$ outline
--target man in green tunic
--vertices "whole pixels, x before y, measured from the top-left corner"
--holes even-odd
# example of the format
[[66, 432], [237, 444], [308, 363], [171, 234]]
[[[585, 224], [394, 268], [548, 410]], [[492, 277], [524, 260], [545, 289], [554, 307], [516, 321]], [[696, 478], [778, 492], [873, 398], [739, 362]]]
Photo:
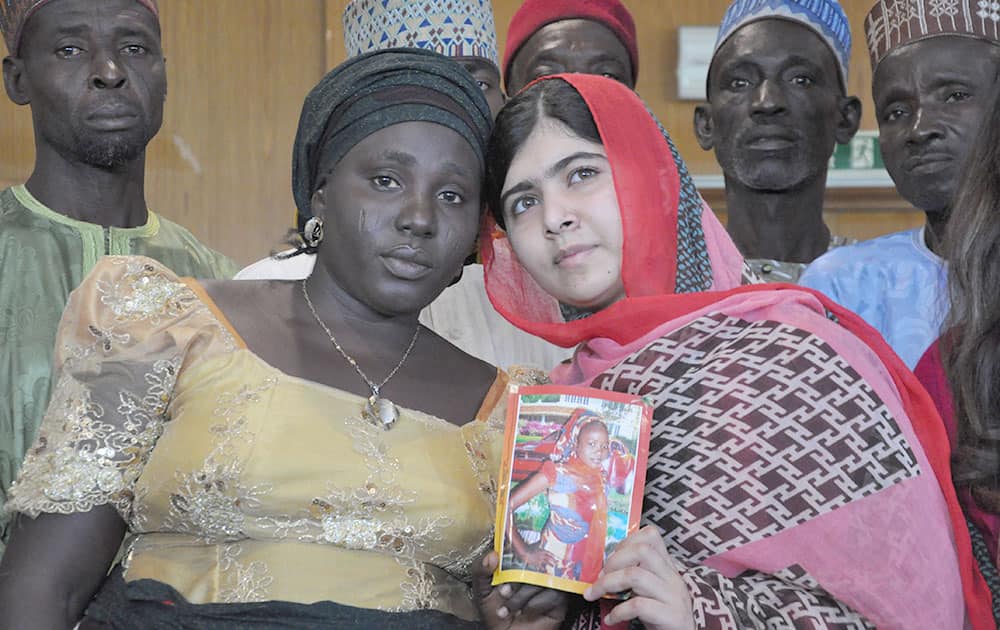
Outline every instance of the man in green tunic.
[[[68, 296], [102, 255], [141, 254], [157, 259], [181, 275], [209, 278], [231, 277], [237, 269], [233, 262], [200, 243], [189, 231], [148, 210], [144, 195], [144, 148], [161, 127], [166, 81], [156, 0], [0, 0], [0, 26], [10, 55], [3, 60], [4, 86], [13, 103], [31, 106], [36, 150], [35, 168], [26, 183], [0, 191], [0, 507], [5, 502], [8, 489], [39, 426], [50, 396], [50, 373], [57, 327]], [[8, 517], [0, 510], [0, 557], [7, 535]]]

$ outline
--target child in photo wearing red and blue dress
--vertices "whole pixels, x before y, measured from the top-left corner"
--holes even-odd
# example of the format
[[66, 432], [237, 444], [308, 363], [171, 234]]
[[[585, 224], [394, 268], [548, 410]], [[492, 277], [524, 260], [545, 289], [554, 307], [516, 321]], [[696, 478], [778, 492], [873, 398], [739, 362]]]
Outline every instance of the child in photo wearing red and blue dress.
[[[581, 408], [574, 411], [562, 429], [551, 458], [544, 462], [540, 470], [517, 486], [511, 494], [508, 504], [508, 538], [516, 558], [524, 562], [527, 569], [543, 572], [558, 577], [590, 583], [596, 580], [603, 565], [607, 537], [609, 489], [625, 486], [634, 467], [634, 458], [610, 438], [608, 429], [602, 417], [593, 411]], [[547, 492], [549, 516], [542, 529], [539, 542], [529, 546], [514, 525], [513, 512], [542, 492]]]

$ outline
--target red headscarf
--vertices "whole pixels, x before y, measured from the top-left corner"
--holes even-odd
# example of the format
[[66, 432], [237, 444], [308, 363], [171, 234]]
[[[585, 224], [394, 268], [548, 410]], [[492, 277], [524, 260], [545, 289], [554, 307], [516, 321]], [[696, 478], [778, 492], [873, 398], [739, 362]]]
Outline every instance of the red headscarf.
[[[585, 319], [564, 322], [557, 300], [542, 290], [517, 260], [504, 233], [488, 217], [480, 240], [488, 293], [495, 308], [514, 325], [565, 348], [596, 337], [608, 337], [620, 343], [630, 342], [663, 323], [708, 302], [701, 293], [713, 287], [713, 277], [718, 273], [709, 257], [703, 215], [706, 209], [685, 167], [665, 131], [634, 92], [618, 82], [594, 75], [564, 74], [539, 80], [564, 80], [579, 92], [590, 108], [608, 156], [622, 213], [623, 245], [622, 278], [627, 298]], [[734, 247], [728, 248], [732, 255], [723, 263], [738, 270], [743, 264]], [[709, 211], [707, 219], [715, 222]]]
[[625, 46], [631, 59], [633, 80], [637, 79], [639, 62], [635, 24], [629, 10], [618, 0], [526, 0], [512, 18], [508, 31], [504, 54], [503, 67], [505, 82], [514, 56], [523, 44], [542, 27], [555, 22], [572, 19], [588, 19], [599, 23], [610, 29]]

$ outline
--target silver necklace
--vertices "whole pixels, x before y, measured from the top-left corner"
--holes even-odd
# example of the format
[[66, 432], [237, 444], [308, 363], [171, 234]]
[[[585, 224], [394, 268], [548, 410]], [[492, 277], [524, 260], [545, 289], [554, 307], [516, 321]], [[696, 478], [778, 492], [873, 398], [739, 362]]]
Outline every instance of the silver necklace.
[[319, 316], [310, 298], [307, 288], [307, 280], [303, 279], [301, 283], [302, 291], [306, 302], [314, 318], [328, 336], [337, 351], [354, 369], [367, 385], [371, 392], [363, 413], [364, 417], [371, 422], [381, 426], [387, 430], [391, 428], [399, 417], [398, 408], [389, 400], [380, 396], [380, 390], [398, 371], [407, 359], [414, 347], [420, 332], [420, 325], [418, 324], [408, 347], [397, 364], [381, 382], [376, 384], [364, 373], [355, 360], [344, 351], [329, 328]]

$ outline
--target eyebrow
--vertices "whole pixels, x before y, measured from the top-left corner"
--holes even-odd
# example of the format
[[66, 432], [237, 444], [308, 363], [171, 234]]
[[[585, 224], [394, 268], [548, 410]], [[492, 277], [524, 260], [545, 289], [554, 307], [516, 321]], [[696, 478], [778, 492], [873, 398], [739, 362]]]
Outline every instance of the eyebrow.
[[821, 69], [823, 64], [816, 61], [800, 55], [792, 54], [786, 59], [784, 66], [786, 67], [797, 65], [802, 65], [817, 69]]
[[615, 56], [602, 51], [594, 55], [587, 57], [586, 60], [591, 63], [615, 63], [619, 65], [624, 65], [622, 60]]
[[414, 167], [418, 162], [417, 158], [409, 153], [393, 150], [387, 150], [377, 155], [375, 159], [393, 161], [403, 166]]
[[151, 37], [155, 35], [151, 30], [143, 26], [115, 26], [113, 30], [114, 35], [121, 37], [135, 36], [142, 37]]
[[68, 25], [58, 26], [54, 31], [54, 36], [75, 35], [80, 35], [88, 33], [92, 30], [89, 26], [82, 24], [78, 24], [76, 25]]
[[461, 177], [471, 177], [472, 173], [468, 167], [456, 162], [448, 161], [442, 165], [445, 171], [451, 174]]
[[[569, 155], [562, 158], [553, 164], [544, 171], [542, 178], [546, 180], [553, 178], [567, 166], [578, 159], [600, 159], [606, 162], [608, 161], [607, 157], [600, 153], [580, 151]], [[503, 193], [501, 196], [501, 206], [506, 206], [506, 201], [511, 195], [531, 189], [534, 185], [535, 180], [523, 180]]]

